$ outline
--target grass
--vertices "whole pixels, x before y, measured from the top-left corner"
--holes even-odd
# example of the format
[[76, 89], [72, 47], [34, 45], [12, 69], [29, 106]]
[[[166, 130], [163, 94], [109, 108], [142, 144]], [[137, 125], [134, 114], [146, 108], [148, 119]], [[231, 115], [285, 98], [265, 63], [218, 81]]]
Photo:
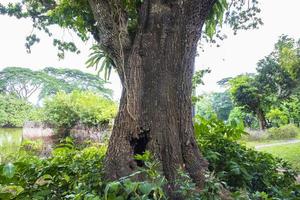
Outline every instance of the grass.
[[[266, 152], [278, 157], [282, 158], [287, 161], [290, 162], [295, 170], [300, 173], [300, 143], [297, 143], [293, 144], [285, 144], [268, 147], [263, 147], [258, 149], [258, 151]], [[239, 142], [239, 143], [244, 144], [248, 147], [254, 148], [255, 146], [267, 144], [272, 144], [286, 142], [293, 139], [277, 140], [262, 139], [254, 140], [250, 140], [244, 139], [240, 141]], [[298, 135], [295, 139], [299, 140], [300, 139], [300, 135]]]
[[285, 142], [291, 140], [298, 140], [300, 139], [300, 135], [299, 135], [295, 138], [286, 139], [278, 140], [264, 139], [254, 140], [250, 140], [244, 139], [239, 141], [239, 143], [244, 144], [248, 147], [254, 147], [259, 145], [270, 144]]
[[298, 172], [300, 172], [300, 143], [295, 143], [297, 144], [290, 144], [274, 146], [270, 147], [265, 147], [258, 150], [260, 151], [267, 152], [284, 159], [292, 164], [293, 168]]

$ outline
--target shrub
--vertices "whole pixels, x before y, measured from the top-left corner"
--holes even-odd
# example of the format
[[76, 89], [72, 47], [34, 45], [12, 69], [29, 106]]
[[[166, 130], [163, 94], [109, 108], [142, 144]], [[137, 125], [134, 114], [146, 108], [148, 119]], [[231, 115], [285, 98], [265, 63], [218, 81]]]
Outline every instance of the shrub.
[[[149, 151], [142, 155], [137, 155], [134, 159], [143, 161], [144, 167], [139, 169], [131, 175], [112, 182], [105, 181], [103, 177], [103, 161], [107, 146], [92, 145], [81, 150], [75, 148], [71, 140], [67, 137], [53, 152], [51, 157], [47, 159], [41, 159], [32, 155], [24, 154], [13, 164], [0, 165], [0, 199], [79, 199], [91, 200], [138, 199], [160, 200], [169, 199], [164, 190], [168, 187], [165, 177], [160, 173], [161, 165], [152, 158]], [[295, 184], [295, 173], [285, 161], [273, 157], [269, 154], [257, 152], [235, 142], [243, 133], [243, 130], [237, 129], [216, 119], [206, 120], [200, 117], [196, 117], [195, 124], [196, 139], [203, 154], [209, 162], [209, 169], [204, 188], [200, 192], [187, 174], [179, 169], [178, 174], [178, 179], [174, 184], [177, 189], [176, 194], [187, 200], [218, 200], [222, 194], [224, 187], [231, 191], [234, 199], [251, 199], [255, 200], [266, 199], [300, 199], [300, 186]], [[136, 175], [146, 178], [142, 181], [134, 181]]]
[[265, 194], [269, 197], [273, 197], [275, 199], [284, 199], [288, 197], [291, 199], [295, 199], [300, 197], [300, 189], [294, 191], [296, 171], [292, 170], [289, 164], [283, 160], [278, 158], [275, 158], [270, 154], [255, 151], [237, 143], [236, 140], [243, 134], [243, 130], [239, 130], [229, 125], [225, 125], [223, 122], [216, 119], [206, 120], [198, 116], [195, 118], [195, 128], [196, 138], [200, 149], [204, 156], [209, 162], [209, 170], [215, 173], [220, 180], [226, 183], [229, 190], [236, 194], [242, 191], [251, 199], [261, 199], [259, 198], [254, 198], [255, 194], [257, 196]]
[[37, 199], [82, 199], [86, 197], [85, 199], [101, 199], [96, 197], [100, 195], [104, 190], [105, 185], [102, 176], [102, 167], [104, 155], [106, 151], [106, 146], [91, 146], [81, 150], [75, 149], [72, 142], [68, 138], [66, 141], [58, 146], [53, 152], [51, 158], [47, 159], [41, 159], [32, 155], [24, 154], [13, 164], [0, 165], [0, 199], [18, 199], [22, 200]]
[[38, 155], [42, 152], [43, 146], [43, 141], [41, 140], [37, 140], [33, 141], [29, 140], [23, 140], [20, 148], [21, 153], [23, 151], [25, 151], [27, 154]]
[[77, 123], [82, 123], [89, 126], [95, 126], [104, 123], [106, 123], [115, 116], [116, 112], [116, 104], [110, 100], [91, 92], [75, 91], [67, 95], [65, 92], [60, 92], [53, 97], [45, 101], [44, 111], [45, 113], [45, 120], [51, 123], [59, 128], [69, 128], [73, 127]]
[[22, 127], [24, 123], [28, 118], [28, 112], [29, 114], [32, 108], [32, 105], [27, 102], [12, 95], [1, 95], [0, 93], [0, 127]]
[[289, 125], [285, 125], [278, 128], [272, 128], [268, 129], [269, 137], [269, 139], [285, 139], [296, 138], [300, 133], [300, 128], [297, 127], [293, 124], [287, 124]]
[[284, 125], [288, 123], [288, 118], [284, 112], [276, 108], [277, 109], [271, 109], [266, 115], [267, 119], [271, 122], [272, 125], [278, 127]]

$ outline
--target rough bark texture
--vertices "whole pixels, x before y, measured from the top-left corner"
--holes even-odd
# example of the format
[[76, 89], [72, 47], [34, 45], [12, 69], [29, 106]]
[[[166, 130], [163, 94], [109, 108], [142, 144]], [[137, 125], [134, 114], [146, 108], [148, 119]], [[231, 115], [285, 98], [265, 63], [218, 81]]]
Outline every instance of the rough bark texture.
[[261, 109], [258, 109], [257, 112], [257, 116], [259, 123], [260, 130], [265, 130], [267, 128], [267, 124], [266, 119], [264, 113]]
[[[182, 166], [191, 176], [198, 185], [202, 186], [204, 182], [203, 172], [207, 167], [207, 163], [202, 157], [197, 146], [193, 133], [191, 96], [192, 88], [192, 78], [194, 67], [194, 60], [198, 42], [205, 19], [215, 0], [168, 0], [145, 0], [140, 9], [140, 21], [135, 38], [131, 40], [130, 45], [126, 39], [119, 40], [121, 45], [113, 44], [114, 48], [110, 55], [120, 52], [118, 56], [114, 56], [118, 67], [118, 71], [123, 85], [123, 89], [118, 116], [117, 116], [110, 141], [105, 166], [107, 177], [111, 179], [116, 179], [129, 174], [142, 164], [134, 160], [134, 155], [141, 154], [146, 150], [150, 150], [161, 163], [164, 174], [171, 184], [176, 177], [176, 170]], [[91, 0], [90, 3], [94, 10], [96, 18], [99, 13], [96, 9], [100, 6], [102, 0]], [[122, 20], [118, 24], [122, 28]], [[100, 30], [105, 28], [99, 26]], [[120, 13], [119, 17], [124, 16]], [[126, 30], [123, 35], [126, 36]]]

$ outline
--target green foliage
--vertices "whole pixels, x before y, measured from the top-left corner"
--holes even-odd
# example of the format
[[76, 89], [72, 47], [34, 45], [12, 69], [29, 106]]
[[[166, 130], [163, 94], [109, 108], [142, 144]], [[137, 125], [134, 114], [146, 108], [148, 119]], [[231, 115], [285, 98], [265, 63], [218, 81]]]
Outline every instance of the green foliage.
[[291, 165], [298, 173], [299, 175], [300, 169], [300, 159], [299, 155], [300, 147], [300, 143], [297, 143], [293, 144], [287, 144], [272, 146], [261, 148], [258, 150], [269, 153], [275, 156], [277, 156], [289, 162]]
[[[157, 170], [159, 166], [157, 162], [152, 160], [148, 152], [144, 155], [137, 156], [136, 159], [140, 159], [144, 162], [145, 167], [140, 169], [135, 173], [112, 182], [107, 182], [103, 180], [103, 161], [106, 150], [106, 146], [92, 146], [79, 150], [74, 147], [72, 141], [68, 138], [54, 150], [51, 158], [42, 160], [31, 155], [29, 156], [25, 154], [14, 164], [6, 164], [0, 165], [0, 198], [8, 197], [12, 199], [89, 199], [104, 199], [108, 200], [123, 199], [143, 199], [156, 200], [167, 199], [163, 190], [166, 180]], [[146, 177], [146, 180], [141, 182], [130, 180], [134, 177], [141, 174]]]
[[289, 124], [282, 126], [278, 128], [272, 128], [268, 129], [269, 137], [269, 139], [285, 139], [296, 138], [299, 134], [300, 136], [300, 128], [296, 127], [294, 124]]
[[277, 99], [280, 100], [289, 97], [293, 91], [297, 84], [296, 83], [289, 74], [280, 64], [278, 60], [275, 55], [276, 55], [274, 52], [270, 55], [259, 61], [256, 68], [258, 73], [255, 78], [259, 89], [263, 91], [264, 95], [268, 96], [272, 96], [268, 98], [275, 98], [275, 99], [274, 103]]
[[217, 116], [216, 112], [214, 111], [213, 106], [211, 100], [211, 96], [209, 95], [202, 95], [201, 98], [198, 99], [195, 106], [196, 107], [196, 111], [197, 115], [199, 115], [207, 119], [214, 118], [218, 117]]
[[257, 121], [253, 115], [252, 113], [248, 113], [244, 111], [243, 107], [235, 106], [230, 112], [227, 122], [230, 124], [235, 125], [240, 127], [257, 128]]
[[4, 95], [0, 94], [0, 127], [22, 127], [24, 123], [29, 117], [32, 107], [32, 105], [25, 101], [14, 96], [10, 95]]
[[83, 72], [79, 70], [73, 69], [63, 68], [59, 68], [47, 67], [41, 71], [47, 74], [47, 84], [43, 88], [39, 95], [41, 99], [47, 96], [53, 95], [60, 91], [65, 91], [67, 94], [75, 90], [81, 90], [86, 91], [84, 90], [92, 91], [99, 94], [103, 95], [103, 96], [111, 98], [112, 94], [112, 90], [105, 88], [104, 84], [107, 82], [95, 75], [88, 73]]
[[287, 71], [293, 79], [297, 79], [296, 80], [300, 78], [300, 42], [293, 39], [285, 35], [282, 35], [279, 40], [275, 45], [276, 53], [279, 58], [279, 62], [283, 69]]
[[212, 100], [211, 98], [213, 108], [217, 115], [219, 119], [223, 120], [224, 121], [228, 120], [230, 113], [233, 108], [233, 103], [230, 97], [230, 95], [228, 91], [224, 91], [226, 92], [214, 93], [212, 95]]
[[229, 83], [230, 88], [229, 89], [233, 100], [236, 106], [241, 106], [244, 112], [252, 113], [256, 115], [261, 125], [264, 120], [264, 113], [268, 113], [267, 117], [272, 123], [268, 125], [278, 126], [286, 124], [289, 122], [296, 123], [300, 123], [299, 114], [299, 90], [300, 86], [299, 83], [300, 71], [298, 72], [299, 67], [300, 49], [299, 44], [295, 42], [295, 40], [287, 36], [283, 35], [279, 39], [275, 46], [275, 48], [271, 54], [258, 62], [257, 67], [257, 75], [240, 75], [234, 78], [224, 79], [219, 83], [223, 85]]
[[241, 107], [246, 110], [246, 111], [255, 113], [255, 112], [261, 105], [261, 100], [260, 93], [257, 87], [255, 87], [255, 81], [253, 76], [243, 75], [241, 75], [234, 78], [229, 81], [230, 85], [230, 93], [236, 105]]
[[298, 124], [300, 123], [300, 101], [299, 94], [295, 94], [297, 95], [292, 95], [290, 98], [285, 101], [282, 102], [280, 106], [281, 109], [284, 113], [289, 118], [289, 122], [293, 123]]
[[[72, 30], [84, 41], [88, 40], [90, 34], [97, 38], [98, 32], [95, 26], [94, 27], [95, 21], [91, 9], [87, 1], [83, 0], [64, 0], [56, 1], [52, 0], [46, 1], [41, 1], [23, 0], [22, 2], [10, 3], [5, 6], [0, 3], [0, 13], [5, 15], [14, 16], [18, 18], [31, 18], [33, 22], [33, 29], [45, 32], [49, 37], [52, 37], [51, 29], [49, 27], [52, 25], [58, 25], [63, 28]], [[58, 49], [58, 55], [60, 58], [64, 58], [65, 49], [66, 50], [77, 53], [80, 53], [73, 42], [67, 42], [53, 37], [53, 43]], [[33, 33], [27, 37], [26, 46], [29, 53], [30, 51], [30, 47], [37, 42], [39, 42], [39, 37]]]
[[[70, 51], [76, 53], [80, 52], [73, 42], [64, 41], [57, 36], [53, 37], [50, 26], [57, 25], [64, 29], [72, 30], [84, 41], [88, 40], [92, 35], [96, 41], [100, 43], [101, 34], [106, 34], [106, 31], [100, 31], [96, 24], [105, 24], [105, 22], [97, 21], [94, 16], [88, 1], [84, 0], [62, 0], [58, 1], [52, 0], [46, 1], [38, 0], [34, 1], [30, 0], [23, 0], [23, 1], [6, 5], [0, 4], [0, 14], [11, 16], [18, 18], [32, 18], [34, 29], [45, 32], [48, 36], [53, 38], [53, 45], [57, 47], [59, 58], [64, 58], [65, 51]], [[208, 14], [205, 24], [204, 33], [207, 34], [203, 37], [214, 42], [213, 37], [215, 35], [222, 40], [224, 37], [220, 35], [219, 27], [224, 23], [229, 24], [235, 32], [239, 29], [243, 29], [256, 28], [262, 24], [261, 19], [257, 16], [260, 11], [257, 0], [249, 0], [247, 4], [245, 1], [227, 0], [216, 0]], [[121, 1], [111, 1], [107, 2], [111, 14], [106, 17], [110, 17], [117, 18], [106, 28], [110, 31], [119, 25], [118, 17], [121, 13], [125, 16], [123, 20], [126, 24], [127, 31], [130, 39], [134, 40], [138, 25], [143, 22], [139, 18], [142, 14], [141, 5], [145, 2], [142, 0], [123, 0]], [[26, 39], [26, 47], [29, 53], [32, 45], [39, 42], [40, 40], [37, 34], [33, 31]], [[107, 60], [112, 61], [111, 57], [107, 55]], [[99, 15], [105, 15], [103, 12]]]
[[135, 33], [139, 22], [139, 9], [141, 5], [144, 1], [145, 0], [123, 0], [123, 7], [126, 12], [128, 15], [128, 23], [127, 27], [128, 31], [132, 37]]
[[203, 69], [205, 70], [200, 70], [195, 72], [192, 79], [192, 103], [195, 104], [199, 101], [201, 101], [202, 96], [197, 96], [196, 94], [196, 90], [199, 85], [204, 85], [203, 79], [204, 75], [211, 72], [211, 70], [209, 69]]
[[234, 193], [236, 200], [242, 196], [241, 191], [250, 198], [243, 198], [246, 199], [260, 199], [253, 196], [258, 196], [264, 194], [270, 198], [279, 199], [296, 199], [300, 197], [299, 188], [295, 189], [295, 176], [296, 174], [285, 161], [273, 157], [269, 154], [258, 152], [252, 149], [248, 149], [244, 146], [238, 144], [235, 140], [240, 137], [243, 131], [239, 130], [232, 130], [236, 128], [225, 125], [222, 121], [206, 120], [200, 117], [196, 117], [195, 128], [196, 138], [201, 151], [206, 159], [209, 161], [209, 170], [214, 172], [219, 179], [227, 184], [228, 189]]
[[0, 73], [0, 91], [7, 94], [11, 94], [16, 96], [19, 98], [27, 100], [30, 97], [38, 90], [41, 88], [43, 84], [47, 81], [47, 77], [41, 72], [37, 71], [31, 71], [33, 70], [27, 68], [13, 67], [8, 67], [3, 69]]
[[[5, 172], [0, 173], [0, 198], [11, 197], [11, 199], [53, 199], [101, 199], [97, 196], [101, 196], [101, 191], [104, 191], [105, 185], [102, 176], [102, 162], [107, 148], [103, 146], [93, 146], [80, 150], [75, 149], [70, 140], [67, 140], [54, 150], [50, 159], [42, 159], [24, 154], [14, 164], [6, 164], [0, 165], [0, 172], [9, 168], [13, 169], [9, 173]], [[6, 187], [18, 188], [17, 193], [14, 189], [10, 190]]]
[[64, 91], [68, 94], [74, 90], [89, 90], [100, 94], [107, 97], [112, 97], [112, 91], [104, 87], [105, 81], [98, 77], [98, 76], [83, 72], [75, 69], [59, 68], [48, 67], [42, 70], [34, 71], [30, 69], [26, 68], [16, 67], [7, 67], [0, 72], [0, 91], [3, 93], [16, 95], [18, 97], [26, 100], [32, 96], [35, 95], [42, 99], [48, 96], [54, 95], [60, 91]]
[[[49, 159], [41, 159], [30, 154], [22, 153], [17, 162], [0, 165], [0, 198], [13, 199], [103, 199], [111, 200], [120, 199], [147, 199], [151, 200], [168, 199], [165, 189], [168, 183], [160, 172], [161, 166], [148, 151], [141, 155], [136, 155], [135, 159], [143, 162], [144, 167], [140, 168], [134, 173], [113, 182], [106, 182], [103, 178], [103, 163], [106, 146], [92, 145], [81, 150], [74, 147], [72, 140], [66, 138], [64, 142], [57, 146]], [[210, 172], [206, 176], [206, 180], [203, 190], [199, 193], [191, 178], [182, 169], [178, 169], [178, 178], [175, 182], [176, 194], [188, 200], [206, 200], [219, 199], [225, 188], [229, 189], [235, 199], [296, 199], [300, 197], [300, 188], [295, 183], [295, 173], [285, 161], [273, 157], [269, 154], [257, 152], [240, 145], [236, 141], [244, 132], [215, 119], [207, 120], [198, 116], [195, 120], [195, 131], [198, 144], [203, 154], [210, 164], [209, 168]], [[144, 181], [135, 181], [135, 177], [144, 177]]]
[[[99, 77], [100, 75], [100, 73], [104, 72], [104, 79], [107, 80], [111, 77], [110, 76], [112, 69], [116, 67], [113, 60], [110, 57], [99, 45], [93, 45], [90, 50], [92, 51], [89, 56], [89, 58], [86, 62], [87, 68], [94, 67], [98, 74]], [[98, 69], [100, 62], [101, 64], [101, 65], [99, 69]]]
[[211, 118], [211, 116], [216, 116], [220, 119], [224, 121], [228, 120], [229, 115], [231, 110], [233, 109], [233, 105], [229, 94], [227, 90], [225, 92], [206, 94], [204, 94], [198, 97], [195, 105], [197, 114], [198, 114], [206, 118]]
[[[168, 199], [163, 189], [167, 182], [164, 176], [162, 176], [158, 169], [160, 167], [158, 162], [153, 159], [150, 152], [146, 151], [143, 155], [135, 155], [135, 159], [144, 162], [144, 167], [129, 175], [130, 176], [123, 177], [117, 181], [112, 182], [108, 183], [104, 191], [104, 200], [125, 199], [148, 199], [159, 200]], [[141, 182], [133, 181], [130, 179], [139, 175], [145, 176], [145, 181]]]
[[222, 40], [226, 38], [226, 35], [222, 35], [221, 32], [222, 25], [225, 24], [229, 25], [233, 30], [235, 35], [238, 30], [245, 30], [258, 28], [263, 23], [259, 15], [261, 11], [258, 5], [258, 1], [256, 0], [241, 1], [237, 0], [217, 0], [210, 11], [210, 12], [205, 23], [204, 31], [205, 35], [204, 34], [204, 39], [209, 40], [213, 43], [216, 43], [216, 39], [220, 39]]
[[73, 127], [77, 123], [81, 123], [90, 126], [96, 126], [100, 124], [107, 123], [115, 116], [116, 112], [116, 107], [115, 103], [110, 100], [104, 98], [94, 93], [90, 92], [73, 91], [69, 95], [64, 92], [60, 92], [53, 97], [45, 100], [44, 110], [45, 116], [45, 120], [60, 128], [69, 128]]
[[223, 20], [224, 15], [226, 10], [228, 9], [228, 5], [227, 0], [218, 0], [214, 5], [205, 23], [205, 32], [210, 39], [212, 39], [216, 32], [217, 26], [218, 25], [222, 26]]
[[288, 123], [288, 117], [284, 112], [277, 108], [273, 108], [275, 109], [271, 109], [266, 115], [266, 116], [273, 126], [279, 127], [280, 126], [284, 125]]
[[20, 151], [24, 151], [25, 152], [28, 154], [39, 155], [42, 150], [43, 146], [43, 142], [44, 141], [40, 140], [31, 141], [33, 140], [28, 140], [24, 139], [26, 140], [22, 140], [21, 147], [20, 146]]

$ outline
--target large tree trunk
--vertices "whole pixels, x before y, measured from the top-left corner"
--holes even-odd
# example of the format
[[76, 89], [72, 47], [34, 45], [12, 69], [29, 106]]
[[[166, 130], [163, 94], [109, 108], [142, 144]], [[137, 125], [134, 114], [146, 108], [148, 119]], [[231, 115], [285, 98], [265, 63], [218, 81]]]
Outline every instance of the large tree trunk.
[[265, 130], [267, 128], [267, 124], [266, 119], [264, 113], [261, 109], [258, 109], [257, 112], [257, 116], [259, 123], [260, 130]]
[[[207, 163], [203, 158], [197, 146], [193, 132], [191, 95], [192, 89], [192, 77], [194, 69], [194, 61], [198, 42], [203, 24], [215, 0], [171, 0], [145, 0], [140, 9], [140, 22], [132, 44], [121, 47], [120, 53], [112, 50], [112, 54], [116, 61], [123, 88], [119, 111], [115, 123], [109, 145], [105, 166], [106, 176], [110, 179], [116, 179], [131, 173], [144, 163], [134, 160], [134, 155], [150, 150], [161, 163], [164, 174], [171, 184], [177, 176], [177, 170], [181, 167], [187, 171], [199, 186], [203, 186], [204, 180], [204, 172], [207, 167]], [[97, 18], [97, 10], [93, 10]], [[113, 37], [113, 35], [105, 41]]]

